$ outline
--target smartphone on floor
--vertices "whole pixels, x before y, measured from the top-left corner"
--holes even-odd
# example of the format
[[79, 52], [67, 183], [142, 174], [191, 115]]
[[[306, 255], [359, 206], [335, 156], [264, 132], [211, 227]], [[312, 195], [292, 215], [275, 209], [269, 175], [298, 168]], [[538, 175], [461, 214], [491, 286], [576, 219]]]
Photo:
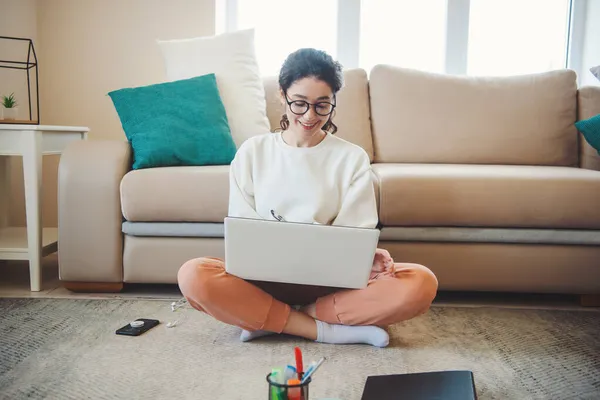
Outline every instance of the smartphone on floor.
[[124, 326], [115, 331], [117, 335], [138, 336], [146, 332], [159, 324], [159, 321], [154, 319], [147, 319], [141, 318], [134, 321], [139, 321], [144, 323], [140, 326], [132, 326], [131, 323]]

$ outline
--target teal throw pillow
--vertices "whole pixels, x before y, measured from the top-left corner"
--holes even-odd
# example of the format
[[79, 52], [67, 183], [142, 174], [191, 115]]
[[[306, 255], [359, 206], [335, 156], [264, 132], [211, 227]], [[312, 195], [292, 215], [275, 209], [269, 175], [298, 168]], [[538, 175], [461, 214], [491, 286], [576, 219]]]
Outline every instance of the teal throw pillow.
[[133, 88], [125, 88], [108, 93], [118, 114], [126, 136], [132, 147], [133, 153], [133, 169], [172, 166], [225, 165], [231, 163], [236, 153], [236, 147], [231, 134], [224, 106], [220, 96], [214, 74], [208, 74], [199, 77]]
[[585, 139], [598, 153], [600, 156], [600, 114], [585, 120], [577, 121], [575, 124], [576, 128], [581, 132]]

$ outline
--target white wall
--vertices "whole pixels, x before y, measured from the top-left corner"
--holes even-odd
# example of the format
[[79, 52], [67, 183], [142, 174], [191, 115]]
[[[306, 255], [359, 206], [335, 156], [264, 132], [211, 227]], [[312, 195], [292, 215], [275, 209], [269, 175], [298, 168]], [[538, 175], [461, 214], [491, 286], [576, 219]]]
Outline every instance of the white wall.
[[164, 80], [164, 65], [156, 40], [211, 35], [214, 31], [214, 0], [38, 0], [38, 27], [44, 60], [42, 83], [43, 117], [45, 123], [90, 126], [90, 139], [125, 139], [119, 120], [107, 93], [111, 90], [155, 83]]
[[[37, 0], [0, 0], [0, 36], [20, 37], [32, 39], [40, 62], [37, 23]], [[8, 187], [9, 193], [0, 193], [0, 203], [6, 204], [0, 208], [0, 212], [9, 211], [5, 222], [12, 225], [16, 218], [21, 222], [20, 225], [25, 225], [22, 161], [20, 157], [10, 157], [7, 173], [9, 177]], [[8, 95], [14, 92], [18, 104], [18, 119], [29, 119], [27, 96], [27, 76], [24, 70], [0, 69], [0, 95]], [[0, 59], [27, 61], [28, 42], [16, 42], [0, 40]], [[49, 198], [56, 193], [51, 184], [51, 169], [43, 169], [43, 181], [46, 185], [43, 191], [43, 196]], [[35, 118], [35, 90], [31, 90], [33, 113], [31, 117]], [[53, 210], [47, 210], [48, 202], [45, 202], [42, 212], [48, 215]], [[31, 73], [32, 89], [35, 82], [35, 74]], [[0, 170], [0, 174], [6, 172]]]
[[[28, 38], [32, 39], [35, 47], [37, 44], [36, 0], [0, 0], [0, 36]], [[19, 108], [18, 119], [29, 119], [27, 95], [27, 75], [25, 70], [0, 69], [0, 95], [8, 95], [14, 92]], [[0, 59], [27, 62], [28, 42], [22, 41], [16, 41], [0, 40]], [[32, 117], [35, 118], [35, 73], [30, 69], [31, 84], [32, 104], [33, 110]]]

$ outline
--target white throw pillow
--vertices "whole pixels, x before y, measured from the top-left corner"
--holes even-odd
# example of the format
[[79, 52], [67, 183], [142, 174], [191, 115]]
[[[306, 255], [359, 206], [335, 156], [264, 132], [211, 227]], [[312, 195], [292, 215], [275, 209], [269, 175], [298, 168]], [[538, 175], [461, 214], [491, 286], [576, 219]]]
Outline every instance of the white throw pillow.
[[169, 81], [180, 80], [211, 73], [215, 74], [219, 91], [225, 108], [233, 139], [238, 147], [247, 139], [253, 136], [270, 132], [270, 126], [266, 111], [265, 92], [255, 53], [254, 38], [254, 29], [248, 29], [207, 37], [199, 37], [186, 39], [158, 41], [165, 63], [167, 77]]

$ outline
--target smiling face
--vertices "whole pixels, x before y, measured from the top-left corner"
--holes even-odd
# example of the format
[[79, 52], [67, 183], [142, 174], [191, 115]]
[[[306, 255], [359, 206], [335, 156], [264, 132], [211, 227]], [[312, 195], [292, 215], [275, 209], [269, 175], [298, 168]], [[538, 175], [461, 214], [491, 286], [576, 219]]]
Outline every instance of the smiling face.
[[323, 134], [322, 128], [328, 121], [335, 102], [331, 87], [325, 82], [312, 77], [306, 77], [294, 82], [285, 93], [281, 92], [282, 100], [286, 106], [286, 114], [289, 121], [289, 126], [288, 130], [301, 140], [306, 140], [319, 134]]

